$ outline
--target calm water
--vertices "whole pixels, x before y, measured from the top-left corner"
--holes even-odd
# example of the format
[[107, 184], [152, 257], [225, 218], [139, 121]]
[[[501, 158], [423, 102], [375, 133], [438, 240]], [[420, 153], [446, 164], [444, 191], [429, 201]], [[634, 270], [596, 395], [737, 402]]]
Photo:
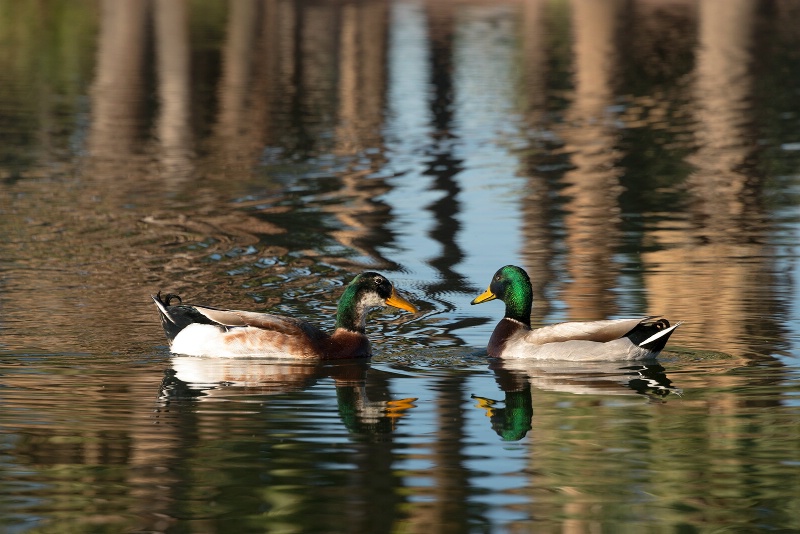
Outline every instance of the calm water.
[[[703, 532], [800, 531], [800, 24], [800, 4], [792, 1], [372, 1], [356, 2], [135, 0], [0, 2], [0, 484], [0, 532]], [[170, 355], [149, 295], [161, 289], [222, 306], [298, 315], [330, 328], [339, 292], [355, 273], [368, 269], [386, 273], [422, 310], [415, 315], [387, 310], [370, 317], [373, 361], [315, 365], [253, 359], [224, 361]], [[487, 360], [484, 346], [503, 309], [499, 303], [469, 306], [497, 268], [509, 262], [524, 266], [535, 281], [534, 323], [658, 314], [684, 322], [656, 365], [506, 363]]]

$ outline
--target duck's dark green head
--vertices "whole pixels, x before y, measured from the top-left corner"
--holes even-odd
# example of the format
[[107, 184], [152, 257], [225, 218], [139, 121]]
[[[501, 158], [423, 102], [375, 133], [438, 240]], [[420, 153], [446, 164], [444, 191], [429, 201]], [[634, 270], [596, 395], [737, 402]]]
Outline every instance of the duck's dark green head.
[[473, 305], [496, 299], [503, 301], [506, 305], [505, 317], [519, 321], [530, 326], [530, 317], [532, 305], [532, 287], [528, 274], [521, 268], [511, 265], [507, 265], [498, 270], [493, 277], [488, 289], [472, 301]]
[[371, 309], [390, 305], [413, 313], [417, 312], [417, 308], [396, 291], [393, 285], [387, 278], [376, 272], [364, 272], [354, 278], [345, 290], [338, 303], [336, 327], [363, 333], [365, 329], [366, 316]]

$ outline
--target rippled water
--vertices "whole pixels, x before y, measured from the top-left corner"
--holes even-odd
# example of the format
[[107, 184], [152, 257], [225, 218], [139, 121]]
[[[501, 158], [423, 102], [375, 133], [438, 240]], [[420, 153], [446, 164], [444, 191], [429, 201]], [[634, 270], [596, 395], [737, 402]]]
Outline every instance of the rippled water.
[[[410, 2], [180, 1], [0, 2], [0, 440], [0, 531], [9, 532], [670, 532], [799, 531], [800, 279], [800, 127], [797, 8], [792, 1], [650, 2]], [[391, 309], [371, 315], [367, 329], [376, 355], [368, 362], [305, 364], [257, 359], [221, 360], [170, 355], [149, 295], [161, 289], [215, 305], [301, 316], [330, 329], [341, 288], [366, 268], [384, 272], [422, 311], [415, 315]], [[484, 347], [503, 309], [499, 303], [469, 306], [497, 268], [509, 262], [528, 269], [535, 285], [534, 323], [658, 314], [684, 321], [656, 365], [585, 364], [489, 361]]]

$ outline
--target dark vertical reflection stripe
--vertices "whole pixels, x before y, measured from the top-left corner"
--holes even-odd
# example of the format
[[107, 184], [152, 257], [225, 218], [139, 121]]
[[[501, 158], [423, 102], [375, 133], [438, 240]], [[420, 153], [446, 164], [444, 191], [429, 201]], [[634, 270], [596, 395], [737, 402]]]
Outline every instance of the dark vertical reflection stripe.
[[434, 295], [446, 289], [465, 290], [462, 278], [455, 269], [465, 256], [455, 240], [461, 228], [457, 218], [461, 208], [458, 198], [461, 189], [456, 177], [462, 169], [462, 161], [455, 156], [453, 149], [457, 142], [457, 135], [452, 131], [453, 125], [454, 92], [453, 83], [453, 46], [454, 32], [451, 6], [447, 4], [428, 4], [427, 8], [431, 69], [430, 74], [431, 84], [430, 111], [434, 128], [432, 144], [427, 155], [427, 167], [424, 174], [433, 178], [432, 188], [442, 194], [441, 198], [427, 207], [434, 215], [435, 225], [428, 235], [442, 246], [441, 254], [428, 261], [440, 274], [441, 278], [426, 288]]

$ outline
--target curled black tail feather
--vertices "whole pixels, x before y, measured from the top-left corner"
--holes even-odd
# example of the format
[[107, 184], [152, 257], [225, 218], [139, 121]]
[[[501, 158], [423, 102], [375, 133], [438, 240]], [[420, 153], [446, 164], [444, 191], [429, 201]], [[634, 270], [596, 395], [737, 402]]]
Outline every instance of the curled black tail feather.
[[168, 293], [164, 296], [163, 301], [161, 297], [161, 292], [159, 291], [156, 296], [157, 300], [167, 307], [172, 306], [171, 301], [174, 299], [178, 301], [178, 305], [182, 304], [182, 300], [180, 296], [176, 294]]

